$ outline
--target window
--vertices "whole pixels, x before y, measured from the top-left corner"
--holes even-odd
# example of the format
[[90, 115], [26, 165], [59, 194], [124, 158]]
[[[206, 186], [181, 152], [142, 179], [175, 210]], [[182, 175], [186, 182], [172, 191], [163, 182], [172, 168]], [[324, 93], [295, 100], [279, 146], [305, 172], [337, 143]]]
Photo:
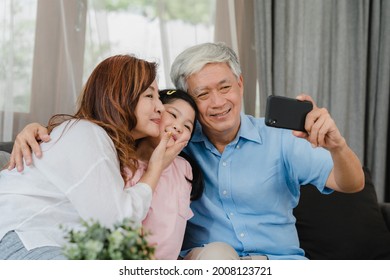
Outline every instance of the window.
[[0, 2], [0, 22], [0, 93], [0, 111], [9, 111], [25, 113], [30, 111], [30, 102], [33, 59], [37, 0], [5, 0]]
[[159, 63], [159, 86], [163, 88], [171, 85], [169, 78], [169, 68], [177, 54], [189, 46], [200, 43], [213, 41], [214, 29], [215, 0], [140, 0], [136, 1], [114, 0], [89, 0], [88, 5], [84, 68], [84, 81], [88, 77], [93, 68], [106, 57], [115, 54], [130, 53], [144, 59], [156, 61]]

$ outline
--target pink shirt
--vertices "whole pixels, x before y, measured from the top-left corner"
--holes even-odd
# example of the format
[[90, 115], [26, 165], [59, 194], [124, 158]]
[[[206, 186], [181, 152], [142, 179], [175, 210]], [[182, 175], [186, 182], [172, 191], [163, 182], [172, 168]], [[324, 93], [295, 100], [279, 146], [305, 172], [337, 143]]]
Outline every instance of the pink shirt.
[[[186, 160], [181, 157], [177, 157], [163, 172], [161, 176], [158, 184], [153, 194], [151, 206], [146, 217], [142, 222], [144, 229], [150, 233], [148, 239], [149, 243], [156, 246], [155, 257], [161, 260], [175, 260], [179, 255], [183, 240], [187, 220], [194, 216], [190, 207], [190, 201], [191, 185], [184, 177], [192, 179], [192, 170], [190, 165]], [[140, 162], [140, 166], [135, 175], [126, 185], [125, 188], [135, 185], [142, 175], [146, 167], [146, 163]]]

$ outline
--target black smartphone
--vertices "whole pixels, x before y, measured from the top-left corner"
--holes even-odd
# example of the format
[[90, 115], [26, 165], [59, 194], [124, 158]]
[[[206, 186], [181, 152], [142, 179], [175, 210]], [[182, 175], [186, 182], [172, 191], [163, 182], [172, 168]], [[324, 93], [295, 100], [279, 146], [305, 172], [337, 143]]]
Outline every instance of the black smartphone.
[[302, 101], [292, 98], [281, 96], [270, 95], [267, 99], [266, 109], [265, 116], [265, 123], [267, 126], [294, 130], [306, 132], [305, 127], [304, 129], [306, 116], [313, 108], [312, 102], [307, 101]]

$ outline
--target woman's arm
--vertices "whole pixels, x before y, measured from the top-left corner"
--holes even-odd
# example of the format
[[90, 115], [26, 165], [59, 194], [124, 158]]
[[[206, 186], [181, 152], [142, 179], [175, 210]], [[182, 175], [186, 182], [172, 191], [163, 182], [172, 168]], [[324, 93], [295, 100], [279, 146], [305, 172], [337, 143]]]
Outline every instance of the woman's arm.
[[[13, 148], [11, 155], [9, 169], [12, 169], [16, 167], [19, 172], [23, 171], [24, 167], [23, 158], [28, 166], [32, 163], [32, 151], [38, 159], [43, 155], [38, 140], [46, 143], [50, 141], [51, 139], [46, 128], [37, 123], [31, 123], [24, 128], [17, 136]], [[166, 146], [171, 136], [171, 133], [166, 133], [152, 154], [146, 171], [143, 175], [140, 180], [141, 183], [145, 183], [152, 188], [153, 191], [157, 184], [157, 183], [162, 171], [169, 165], [185, 146], [188, 142], [176, 143], [167, 149]]]

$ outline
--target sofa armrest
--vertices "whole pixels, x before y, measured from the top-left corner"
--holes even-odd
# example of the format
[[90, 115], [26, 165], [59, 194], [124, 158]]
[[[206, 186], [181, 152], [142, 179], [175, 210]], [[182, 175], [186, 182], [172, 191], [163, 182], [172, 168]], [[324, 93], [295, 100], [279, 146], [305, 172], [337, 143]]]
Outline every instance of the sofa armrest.
[[386, 202], [381, 202], [383, 203], [379, 203], [379, 207], [383, 216], [385, 222], [387, 227], [389, 230], [390, 232], [390, 203]]

